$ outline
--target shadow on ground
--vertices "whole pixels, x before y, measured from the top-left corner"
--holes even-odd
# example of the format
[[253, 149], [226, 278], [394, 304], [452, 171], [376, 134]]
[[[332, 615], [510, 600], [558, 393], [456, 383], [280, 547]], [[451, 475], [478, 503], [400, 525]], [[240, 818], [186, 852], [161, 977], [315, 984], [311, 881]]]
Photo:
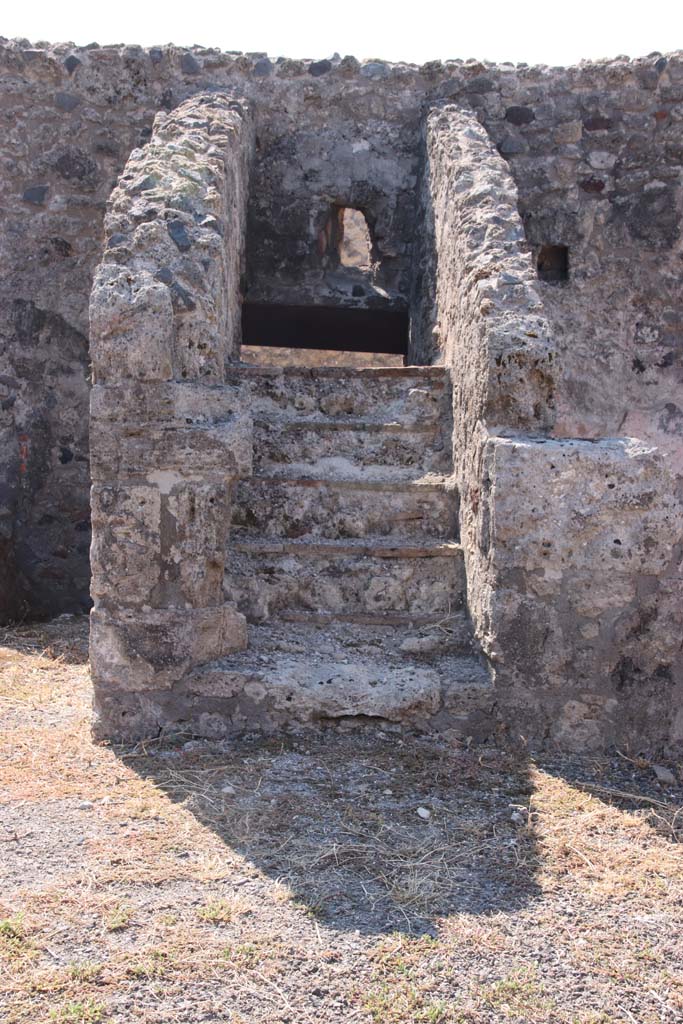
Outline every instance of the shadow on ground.
[[67, 613], [47, 622], [30, 623], [0, 626], [0, 647], [19, 656], [28, 657], [44, 657], [52, 662], [75, 666], [86, 665], [88, 661], [89, 620], [87, 615], [76, 615]]
[[531, 790], [527, 760], [495, 751], [456, 750], [442, 743], [373, 732], [348, 736], [334, 731], [298, 742], [264, 742], [214, 747], [192, 741], [178, 748], [147, 748], [143, 754], [121, 755], [140, 776], [155, 783], [173, 801], [186, 803], [197, 818], [264, 874], [283, 883], [292, 898], [331, 927], [365, 933], [395, 932], [432, 933], [439, 918], [459, 913], [485, 915], [521, 908], [535, 898], [536, 840], [526, 814]]
[[[221, 743], [200, 742], [152, 743], [116, 753], [141, 778], [153, 783], [164, 796], [188, 809], [198, 821], [259, 872], [282, 883], [283, 894], [338, 931], [433, 933], [439, 919], [459, 914], [482, 916], [524, 909], [540, 896], [538, 877], [544, 866], [539, 849], [537, 803], [539, 778], [558, 815], [577, 793], [589, 794], [596, 804], [633, 812], [655, 832], [674, 842], [683, 842], [683, 796], [677, 767], [670, 765], [671, 785], [661, 780], [651, 762], [618, 754], [586, 758], [549, 755], [533, 760], [523, 754], [484, 747], [465, 749], [438, 739], [418, 739], [376, 725], [361, 732], [328, 731], [297, 738]], [[48, 624], [1, 631], [8, 666], [26, 685], [27, 669], [36, 657], [56, 667], [83, 666], [87, 659], [87, 619], [66, 617]], [[55, 674], [41, 671], [30, 676], [33, 692], [38, 684], [54, 685]], [[548, 790], [549, 778], [568, 784], [562, 791]], [[576, 809], [565, 808], [569, 821]]]

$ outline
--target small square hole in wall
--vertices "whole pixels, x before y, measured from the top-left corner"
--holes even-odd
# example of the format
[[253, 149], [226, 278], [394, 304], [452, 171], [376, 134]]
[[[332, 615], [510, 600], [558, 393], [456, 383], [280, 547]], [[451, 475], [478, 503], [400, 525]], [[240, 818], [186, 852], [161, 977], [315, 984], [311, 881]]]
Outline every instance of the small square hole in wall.
[[553, 283], [568, 281], [569, 276], [569, 251], [567, 246], [561, 245], [545, 245], [540, 247], [537, 259], [537, 268], [538, 276], [541, 281]]

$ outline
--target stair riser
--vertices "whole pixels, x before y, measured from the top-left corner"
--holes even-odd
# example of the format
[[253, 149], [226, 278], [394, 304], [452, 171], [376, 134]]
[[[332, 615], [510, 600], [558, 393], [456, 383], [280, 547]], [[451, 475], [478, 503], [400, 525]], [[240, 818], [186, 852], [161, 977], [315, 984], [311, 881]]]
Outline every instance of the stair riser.
[[349, 378], [342, 380], [308, 379], [304, 377], [285, 377], [250, 379], [239, 378], [235, 373], [235, 380], [239, 385], [247, 405], [255, 417], [269, 419], [313, 419], [328, 418], [371, 419], [377, 422], [398, 422], [428, 425], [446, 422], [450, 413], [450, 393], [444, 381], [432, 380], [422, 382], [414, 378], [396, 379]]
[[288, 554], [266, 555], [241, 552], [231, 555], [226, 584], [228, 600], [236, 602], [239, 609], [251, 622], [262, 622], [284, 611], [302, 611], [351, 614], [404, 613], [417, 616], [446, 615], [462, 606], [465, 593], [465, 577], [462, 557], [389, 558], [346, 556], [327, 558]]
[[283, 466], [307, 467], [309, 471], [317, 465], [323, 470], [330, 460], [343, 460], [348, 467], [369, 469], [391, 467], [414, 468], [420, 475], [427, 472], [444, 473], [449, 467], [449, 455], [437, 430], [411, 433], [404, 431], [374, 431], [333, 429], [317, 430], [281, 430], [276, 426], [269, 428], [261, 427], [256, 429], [254, 439], [254, 466], [257, 473], [275, 472]]
[[324, 483], [310, 485], [268, 479], [264, 480], [252, 479], [238, 485], [233, 506], [233, 536], [274, 537], [291, 539], [313, 537], [332, 539], [375, 537], [396, 537], [419, 540], [424, 538], [451, 539], [455, 536], [456, 503], [453, 494], [440, 490], [427, 488], [402, 491], [331, 486]]
[[[183, 718], [191, 724], [193, 734], [215, 736], [243, 732], [245, 725], [270, 733], [283, 729], [344, 720], [359, 727], [374, 719], [406, 724], [419, 730], [448, 729], [451, 736], [485, 738], [493, 732], [495, 720], [490, 683], [483, 667], [472, 657], [451, 659], [447, 678], [429, 667], [387, 666], [356, 657], [340, 661], [281, 657], [264, 667], [241, 669], [219, 661], [205, 665], [187, 678], [181, 691], [173, 694], [174, 706], [180, 705]], [[201, 707], [214, 713], [197, 716], [193, 706], [198, 694], [202, 697]], [[167, 695], [155, 693], [147, 703], [154, 712], [154, 701], [163, 702]], [[215, 731], [221, 721], [226, 723], [222, 732]]]

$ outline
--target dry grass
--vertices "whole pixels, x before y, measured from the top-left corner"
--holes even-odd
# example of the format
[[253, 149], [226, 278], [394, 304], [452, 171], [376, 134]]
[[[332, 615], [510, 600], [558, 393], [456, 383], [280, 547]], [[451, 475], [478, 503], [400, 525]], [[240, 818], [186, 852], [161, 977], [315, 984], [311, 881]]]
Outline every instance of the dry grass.
[[[681, 802], [658, 784], [648, 763], [620, 758], [534, 762], [493, 750], [466, 750], [393, 735], [308, 737], [274, 743], [147, 745], [124, 751], [93, 745], [90, 739], [85, 623], [69, 620], [0, 634], [0, 865], [0, 1018], [8, 1024], [229, 1021], [233, 1024], [500, 1024], [678, 1024], [683, 1018], [683, 858]], [[428, 821], [417, 815], [418, 806], [431, 810]]]

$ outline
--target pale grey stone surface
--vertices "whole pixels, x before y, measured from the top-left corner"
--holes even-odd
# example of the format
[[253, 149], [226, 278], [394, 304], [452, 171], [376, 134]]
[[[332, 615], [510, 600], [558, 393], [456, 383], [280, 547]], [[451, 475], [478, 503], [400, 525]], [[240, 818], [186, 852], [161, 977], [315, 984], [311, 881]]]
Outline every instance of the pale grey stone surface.
[[353, 624], [333, 623], [322, 632], [310, 623], [277, 623], [250, 627], [250, 649], [199, 667], [172, 688], [154, 691], [102, 691], [101, 703], [110, 735], [151, 735], [175, 722], [196, 735], [214, 737], [255, 730], [269, 734], [333, 724], [374, 722], [396, 728], [409, 723], [414, 728], [446, 728], [452, 736], [486, 739], [495, 720], [495, 695], [486, 666], [472, 654], [469, 626], [463, 619], [459, 636], [444, 644], [444, 631], [431, 627], [407, 630], [413, 640], [427, 640], [439, 631], [441, 643], [427, 655], [398, 651], [392, 635], [381, 626], [365, 626], [361, 634]]

